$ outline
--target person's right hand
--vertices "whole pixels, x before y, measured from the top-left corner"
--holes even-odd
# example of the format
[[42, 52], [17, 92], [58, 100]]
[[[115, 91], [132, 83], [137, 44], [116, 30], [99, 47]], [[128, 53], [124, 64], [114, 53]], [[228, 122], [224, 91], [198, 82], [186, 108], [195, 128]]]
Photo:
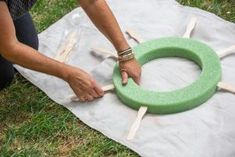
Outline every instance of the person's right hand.
[[69, 67], [67, 71], [67, 76], [66, 80], [69, 84], [72, 89], [79, 99], [84, 102], [85, 101], [91, 101], [95, 99], [96, 98], [102, 97], [104, 95], [104, 91], [102, 89], [90, 75], [84, 71], [78, 68], [73, 67]]

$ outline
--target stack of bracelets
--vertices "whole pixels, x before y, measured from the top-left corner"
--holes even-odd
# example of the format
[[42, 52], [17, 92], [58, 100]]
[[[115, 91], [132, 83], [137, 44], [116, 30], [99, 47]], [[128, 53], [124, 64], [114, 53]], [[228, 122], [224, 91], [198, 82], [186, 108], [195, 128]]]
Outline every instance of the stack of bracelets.
[[118, 53], [118, 61], [121, 62], [127, 61], [133, 59], [134, 58], [134, 54], [131, 48], [127, 48], [129, 49], [122, 51]]

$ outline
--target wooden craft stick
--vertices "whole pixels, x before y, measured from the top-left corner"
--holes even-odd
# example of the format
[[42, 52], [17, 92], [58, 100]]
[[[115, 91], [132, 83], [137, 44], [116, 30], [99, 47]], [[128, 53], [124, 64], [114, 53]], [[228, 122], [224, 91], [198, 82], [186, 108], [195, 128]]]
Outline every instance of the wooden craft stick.
[[190, 20], [189, 24], [187, 26], [186, 31], [183, 36], [185, 38], [190, 38], [193, 30], [194, 30], [195, 27], [197, 23], [197, 18], [196, 17], [192, 17]]
[[105, 49], [97, 48], [92, 48], [91, 52], [95, 55], [102, 56], [100, 57], [105, 58], [109, 57], [114, 59], [115, 60], [119, 59], [118, 58], [118, 56], [109, 51]]
[[103, 85], [102, 90], [105, 92], [113, 91], [115, 88], [113, 84], [108, 85], [104, 86]]
[[[97, 48], [92, 48], [92, 51], [91, 51], [94, 55], [98, 55], [99, 57], [99, 55], [103, 58], [107, 58], [109, 57], [115, 59], [113, 60], [118, 60], [118, 56], [105, 49]], [[135, 32], [131, 30], [127, 30], [126, 33], [128, 36], [130, 38], [137, 42], [138, 44], [144, 41], [135, 33]]]
[[218, 55], [221, 59], [229, 55], [234, 54], [235, 54], [235, 45], [232, 46], [222, 51], [218, 52]]
[[139, 108], [139, 110], [136, 118], [134, 122], [131, 127], [127, 137], [127, 140], [132, 140], [135, 136], [136, 133], [140, 126], [142, 120], [147, 111], [148, 108], [143, 106]]
[[223, 82], [219, 82], [217, 86], [219, 89], [220, 90], [222, 90], [235, 94], [235, 87], [234, 87], [231, 85], [227, 83]]
[[132, 30], [127, 30], [125, 33], [127, 34], [129, 38], [133, 39], [135, 42], [139, 44], [144, 41], [139, 35]]
[[75, 45], [77, 41], [77, 38], [78, 34], [75, 30], [74, 32], [69, 33], [69, 35], [68, 35], [64, 45], [60, 48], [57, 54], [54, 59], [58, 61], [63, 62], [63, 63], [67, 61], [69, 56], [71, 52], [71, 51]]
[[[115, 89], [114, 85], [112, 84], [104, 86], [102, 88], [103, 91], [107, 93], [107, 92], [112, 91]], [[79, 102], [80, 101], [78, 97], [76, 96], [71, 96], [71, 98], [70, 98], [72, 102]]]

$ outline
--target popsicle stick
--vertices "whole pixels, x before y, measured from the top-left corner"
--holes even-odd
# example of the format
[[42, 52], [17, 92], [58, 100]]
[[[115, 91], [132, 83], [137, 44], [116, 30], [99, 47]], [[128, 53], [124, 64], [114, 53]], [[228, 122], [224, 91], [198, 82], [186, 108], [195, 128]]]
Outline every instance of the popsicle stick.
[[187, 26], [186, 31], [183, 36], [185, 38], [190, 38], [193, 30], [194, 30], [195, 27], [197, 23], [197, 18], [196, 17], [192, 17], [190, 20], [189, 24]]
[[147, 111], [148, 108], [144, 106], [141, 106], [139, 110], [136, 118], [129, 131], [127, 138], [127, 140], [132, 140], [135, 136], [136, 133], [140, 126], [142, 120]]
[[217, 86], [219, 90], [222, 90], [235, 94], [235, 87], [227, 83], [223, 82], [219, 82]]
[[[115, 89], [114, 85], [112, 84], [104, 86], [102, 88], [103, 91], [107, 93], [107, 92], [112, 91]], [[71, 96], [71, 98], [70, 98], [72, 102], [79, 102], [80, 101], [78, 97], [76, 96]]]
[[67, 61], [69, 56], [71, 52], [71, 51], [75, 45], [77, 41], [77, 39], [78, 33], [75, 31], [70, 33], [69, 34], [67, 37], [65, 45], [62, 46], [59, 50], [57, 54], [54, 59], [58, 61], [63, 62], [63, 63]]
[[[105, 49], [97, 48], [92, 48], [92, 51], [91, 51], [93, 55], [97, 56], [101, 56], [103, 58], [112, 58], [117, 61], [118, 60], [118, 56], [109, 51]], [[130, 38], [132, 39], [139, 44], [140, 43], [144, 41], [135, 33], [135, 32], [131, 30], [127, 30], [126, 33], [129, 37]]]
[[128, 36], [129, 38], [134, 40], [135, 42], [139, 44], [144, 41], [137, 33], [132, 30], [128, 29], [130, 30], [128, 30], [125, 32]]
[[103, 58], [109, 58], [107, 57], [112, 58], [115, 60], [119, 59], [117, 58], [119, 57], [115, 54], [114, 54], [111, 52], [105, 49], [99, 48], [92, 48], [91, 53], [96, 56], [101, 56]]
[[232, 46], [222, 51], [218, 52], [218, 55], [221, 59], [232, 54], [235, 54], [235, 45]]
[[112, 84], [104, 86], [103, 85], [102, 90], [105, 92], [113, 91], [115, 88], [116, 87]]

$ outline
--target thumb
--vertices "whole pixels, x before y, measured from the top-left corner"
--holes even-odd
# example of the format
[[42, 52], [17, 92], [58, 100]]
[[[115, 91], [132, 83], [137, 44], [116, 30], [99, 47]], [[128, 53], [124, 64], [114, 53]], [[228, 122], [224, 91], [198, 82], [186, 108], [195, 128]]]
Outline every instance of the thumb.
[[127, 72], [123, 71], [121, 72], [122, 80], [122, 84], [125, 85], [128, 83], [128, 76]]
[[140, 85], [140, 77], [135, 77], [133, 78], [135, 82], [139, 85]]

